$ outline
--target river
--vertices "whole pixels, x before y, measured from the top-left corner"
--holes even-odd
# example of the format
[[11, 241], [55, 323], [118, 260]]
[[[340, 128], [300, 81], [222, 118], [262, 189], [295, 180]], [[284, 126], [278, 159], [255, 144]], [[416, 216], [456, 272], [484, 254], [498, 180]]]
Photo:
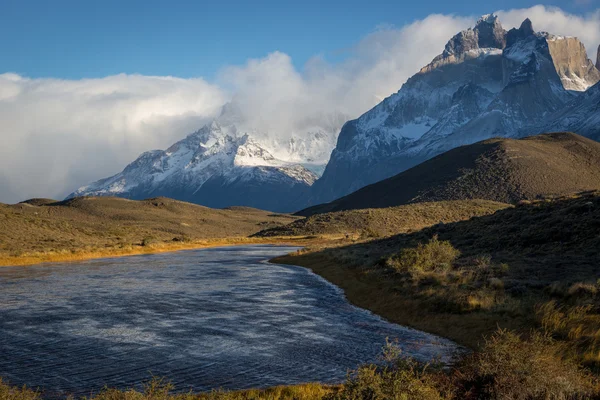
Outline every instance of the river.
[[343, 381], [348, 370], [362, 363], [376, 360], [386, 338], [397, 339], [405, 355], [427, 360], [438, 356], [447, 357], [456, 349], [454, 343], [438, 337], [390, 323], [369, 312], [350, 305], [339, 289], [308, 270], [300, 267], [271, 264], [266, 260], [296, 250], [292, 247], [256, 245], [252, 246], [228, 247], [24, 267], [0, 267], [0, 376], [13, 384], [44, 388], [46, 396], [87, 395], [106, 386], [124, 388], [137, 387], [152, 376], [167, 377], [181, 390], [239, 389], [315, 381], [331, 383]]

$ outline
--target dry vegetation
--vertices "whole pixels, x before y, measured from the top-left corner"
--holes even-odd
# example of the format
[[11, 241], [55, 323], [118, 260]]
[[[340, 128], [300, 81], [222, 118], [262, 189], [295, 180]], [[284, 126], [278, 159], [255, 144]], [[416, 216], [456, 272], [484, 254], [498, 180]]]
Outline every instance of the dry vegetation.
[[[600, 388], [597, 378], [600, 364], [600, 192], [590, 192], [559, 199], [521, 202], [514, 207], [483, 201], [469, 220], [465, 202], [441, 203], [455, 208], [440, 212], [435, 204], [421, 204], [392, 211], [376, 210], [332, 214], [296, 222], [276, 231], [288, 234], [333, 233], [348, 228], [365, 227], [365, 217], [387, 221], [397, 218], [398, 228], [388, 226], [378, 233], [336, 243], [337, 247], [317, 243], [312, 247], [273, 261], [306, 266], [342, 288], [349, 300], [392, 321], [448, 337], [473, 349], [452, 365], [443, 367], [435, 362], [424, 364], [402, 358], [393, 345], [387, 347], [380, 363], [362, 366], [351, 372], [343, 386], [329, 386], [314, 384], [241, 391], [216, 391], [209, 393], [179, 393], [165, 380], [152, 380], [143, 391], [106, 389], [94, 396], [94, 400], [289, 399], [400, 399], [404, 400], [517, 399], [600, 399]], [[0, 383], [0, 399], [35, 400], [43, 395], [39, 392]], [[263, 222], [260, 211], [244, 209], [243, 221], [254, 228]], [[0, 207], [0, 215], [9, 207], [24, 210], [52, 207], [56, 205]], [[337, 220], [334, 231], [320, 230], [326, 219]], [[173, 240], [174, 232], [165, 229], [162, 223], [160, 240]], [[144, 236], [134, 236], [140, 225], [130, 224], [132, 235], [142, 248]], [[443, 212], [456, 223], [435, 221]], [[373, 237], [392, 233], [394, 229], [406, 232], [382, 239]], [[265, 215], [275, 224], [288, 216]], [[425, 218], [411, 213], [418, 209], [430, 212]], [[431, 226], [415, 231], [419, 224]], [[143, 207], [162, 207], [151, 204]]]
[[[378, 363], [361, 366], [350, 372], [343, 385], [331, 386], [312, 383], [300, 385], [236, 391], [224, 391], [218, 390], [206, 393], [178, 393], [168, 381], [155, 378], [144, 386], [143, 390], [122, 390], [107, 388], [92, 396], [89, 400], [248, 400], [257, 399], [280, 400], [390, 400], [450, 400], [503, 399], [526, 400], [569, 399], [599, 399], [600, 388], [594, 376], [575, 362], [562, 357], [562, 345], [547, 335], [533, 332], [528, 339], [504, 330], [497, 330], [483, 345], [480, 350], [466, 355], [449, 368], [435, 362], [423, 363], [403, 357], [398, 346], [392, 342], [388, 342]], [[44, 393], [26, 388], [11, 387], [0, 380], [0, 400], [40, 400]]]
[[448, 224], [440, 224], [415, 232], [341, 247], [306, 251], [280, 258], [275, 261], [306, 266], [343, 288], [349, 300], [393, 321], [445, 336], [475, 349], [482, 345], [484, 336], [489, 336], [499, 327], [521, 332], [536, 328], [567, 344], [564, 349], [565, 356], [574, 358], [596, 371], [600, 365], [600, 234], [600, 193], [596, 192], [549, 201], [526, 202], [490, 215]]
[[286, 225], [263, 230], [252, 236], [259, 237], [330, 235], [339, 234], [347, 236], [366, 238], [376, 238], [418, 230], [439, 223], [455, 222], [468, 219], [472, 217], [490, 214], [510, 206], [506, 204], [482, 200], [459, 200], [457, 201], [450, 201], [419, 203], [395, 207], [376, 209], [365, 209], [345, 211], [314, 215], [307, 218], [298, 220]]
[[97, 256], [109, 256], [173, 250], [206, 246], [257, 242], [246, 237], [262, 229], [283, 225], [293, 221], [296, 217], [248, 208], [238, 207], [219, 210], [164, 198], [158, 198], [141, 201], [113, 198], [99, 197], [95, 198], [80, 198], [59, 202], [43, 199], [36, 199], [14, 205], [0, 204], [0, 265], [17, 265], [48, 261], [75, 260]]

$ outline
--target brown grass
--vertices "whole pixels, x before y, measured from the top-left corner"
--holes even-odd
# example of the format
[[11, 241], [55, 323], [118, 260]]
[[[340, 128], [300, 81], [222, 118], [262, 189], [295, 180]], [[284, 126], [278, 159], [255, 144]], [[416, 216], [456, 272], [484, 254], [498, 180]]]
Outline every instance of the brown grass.
[[[256, 399], [275, 400], [306, 400], [321, 399], [338, 391], [340, 387], [314, 383], [286, 386], [278, 386], [262, 389], [253, 389], [234, 391], [215, 390], [208, 393], [176, 392], [174, 386], [167, 380], [163, 378], [154, 378], [145, 384], [142, 392], [134, 389], [122, 390], [111, 388], [106, 388], [96, 394], [83, 399], [96, 400], [252, 400]], [[0, 379], [0, 400], [40, 400], [44, 397], [43, 392], [24, 387], [19, 388], [8, 385]]]
[[459, 200], [411, 204], [402, 206], [377, 209], [366, 209], [345, 211], [314, 215], [307, 218], [298, 220], [285, 225], [264, 230], [253, 235], [263, 237], [274, 236], [295, 236], [339, 234], [351, 237], [376, 238], [414, 231], [439, 223], [449, 223], [469, 219], [473, 217], [487, 215], [511, 206], [507, 204], [482, 200]]
[[[260, 239], [248, 239], [247, 236], [265, 228], [283, 225], [298, 218], [284, 214], [276, 214], [259, 210], [239, 207], [219, 210], [164, 198], [137, 201], [115, 198], [78, 198], [63, 202], [37, 199], [14, 205], [0, 204], [0, 265], [21, 265], [52, 261], [75, 261], [89, 258], [119, 256], [224, 245], [267, 242]], [[278, 238], [269, 242], [281, 242]]]
[[[522, 332], [542, 325], [540, 313], [536, 313], [536, 306], [554, 300], [567, 315], [575, 307], [592, 305], [585, 315], [577, 319], [569, 316], [570, 326], [567, 331], [551, 333], [557, 338], [569, 342], [573, 354], [593, 368], [595, 360], [600, 359], [600, 341], [600, 297], [595, 287], [600, 267], [600, 193], [585, 193], [577, 196], [548, 201], [531, 202], [466, 221], [433, 226], [417, 232], [335, 248], [323, 248], [279, 258], [273, 261], [305, 266], [341, 287], [350, 301], [392, 321], [444, 336], [472, 348], [479, 348], [485, 336], [489, 336], [499, 327]], [[460, 252], [460, 257], [454, 260], [451, 268], [427, 268], [418, 271], [399, 268], [398, 260], [408, 253], [414, 256], [436, 236]], [[560, 282], [563, 288], [559, 291], [555, 282]]]

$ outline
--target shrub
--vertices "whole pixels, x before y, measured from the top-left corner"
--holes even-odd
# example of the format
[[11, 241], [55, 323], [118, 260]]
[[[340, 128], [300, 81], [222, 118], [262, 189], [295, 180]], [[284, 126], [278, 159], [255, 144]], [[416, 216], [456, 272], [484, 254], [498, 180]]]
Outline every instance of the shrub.
[[501, 279], [493, 277], [488, 280], [488, 284], [490, 287], [491, 288], [495, 290], [500, 290], [504, 289], [504, 283]]
[[593, 378], [575, 363], [561, 358], [562, 347], [548, 336], [533, 332], [529, 340], [524, 340], [518, 335], [505, 330], [498, 330], [484, 345], [481, 351], [471, 354], [459, 363], [456, 373], [457, 398], [472, 399], [571, 399], [590, 398], [596, 394]]
[[439, 378], [446, 375], [440, 374], [440, 370], [436, 364], [427, 364], [421, 363], [411, 358], [403, 358], [397, 342], [391, 342], [387, 340], [381, 356], [382, 365], [371, 364], [362, 366], [354, 371], [350, 372], [344, 385], [340, 391], [331, 394], [325, 399], [346, 400], [357, 400], [368, 399], [377, 400], [392, 399], [415, 400], [440, 400], [444, 398], [437, 387]]
[[325, 398], [339, 400], [360, 400], [364, 399], [375, 400], [400, 399], [405, 400], [439, 400], [443, 399], [436, 385], [433, 374], [429, 374], [423, 366], [415, 362], [408, 362], [401, 368], [379, 367], [375, 365], [369, 365], [361, 367], [350, 374], [341, 391]]
[[149, 236], [144, 238], [143, 238], [140, 245], [146, 247], [158, 242], [158, 241], [155, 237]]
[[447, 241], [440, 241], [436, 235], [425, 244], [419, 243], [417, 247], [404, 249], [398, 255], [391, 258], [389, 263], [397, 272], [407, 272], [412, 274], [422, 272], [441, 272], [450, 270], [453, 264], [460, 254], [460, 251], [456, 249]]
[[568, 296], [575, 297], [592, 297], [596, 295], [598, 291], [596, 284], [590, 283], [581, 282], [577, 282], [570, 286], [567, 291]]
[[10, 386], [4, 383], [0, 377], [0, 400], [40, 400], [41, 396], [39, 392], [31, 390], [25, 386], [19, 388]]

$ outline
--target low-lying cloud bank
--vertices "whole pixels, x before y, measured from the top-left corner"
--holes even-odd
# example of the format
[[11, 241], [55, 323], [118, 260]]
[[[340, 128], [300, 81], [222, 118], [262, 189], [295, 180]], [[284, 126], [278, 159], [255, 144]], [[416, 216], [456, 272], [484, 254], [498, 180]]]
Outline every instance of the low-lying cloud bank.
[[[120, 75], [97, 79], [72, 80], [30, 79], [9, 73], [0, 75], [0, 140], [0, 202], [15, 202], [34, 197], [60, 198], [81, 185], [117, 172], [143, 151], [166, 147], [217, 115], [222, 105], [234, 97], [248, 126], [280, 135], [287, 135], [305, 121], [339, 112], [356, 117], [398, 89], [414, 73], [441, 52], [445, 43], [452, 35], [474, 23], [477, 16], [431, 15], [426, 18], [399, 28], [380, 28], [360, 40], [341, 63], [332, 64], [320, 56], [315, 56], [299, 72], [294, 66], [290, 57], [282, 52], [275, 52], [263, 58], [250, 60], [245, 65], [224, 67], [216, 81], [133, 75]], [[579, 37], [585, 44], [590, 57], [596, 58], [595, 50], [600, 42], [600, 10], [584, 16], [571, 15], [559, 9], [537, 6], [532, 8], [497, 12], [505, 28], [517, 26], [528, 16], [533, 22], [535, 29]]]

